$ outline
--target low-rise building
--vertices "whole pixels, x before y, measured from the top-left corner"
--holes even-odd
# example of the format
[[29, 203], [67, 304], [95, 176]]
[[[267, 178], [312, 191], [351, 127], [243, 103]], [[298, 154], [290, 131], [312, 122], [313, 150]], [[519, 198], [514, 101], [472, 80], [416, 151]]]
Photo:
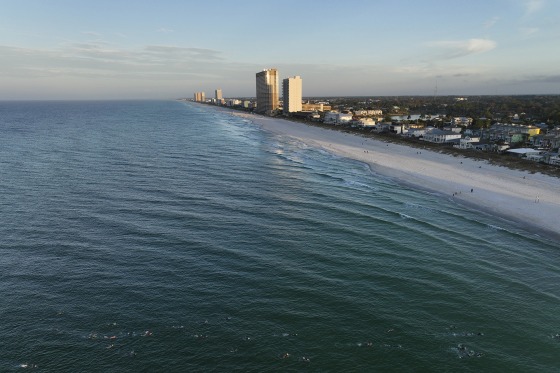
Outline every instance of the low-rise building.
[[556, 153], [558, 154], [551, 155], [548, 159], [548, 164], [556, 166], [560, 166], [560, 154]]
[[429, 132], [428, 132], [423, 136], [423, 140], [428, 142], [439, 143], [443, 144], [452, 142], [453, 140], [460, 139], [462, 134], [449, 131], [446, 131], [435, 129]]
[[373, 127], [376, 125], [376, 121], [374, 119], [365, 117], [367, 118], [360, 118], [355, 121], [358, 126], [365, 127]]
[[326, 111], [330, 111], [332, 106], [321, 103], [311, 104], [313, 103], [302, 103], [302, 111], [319, 111], [321, 112]]
[[426, 133], [426, 128], [409, 128], [405, 135], [410, 137], [414, 137], [418, 138], [424, 136]]
[[323, 119], [323, 122], [327, 124], [333, 124], [337, 125], [344, 124], [350, 122], [353, 118], [352, 114], [348, 113], [330, 112], [326, 112]]
[[454, 147], [460, 149], [464, 150], [469, 149], [475, 149], [479, 142], [480, 142], [480, 138], [476, 137], [472, 137], [466, 136], [467, 137], [460, 138], [458, 144], [454, 145]]
[[473, 119], [474, 118], [466, 117], [454, 117], [451, 122], [458, 126], [468, 126], [472, 125]]
[[496, 123], [490, 127], [488, 131], [488, 135], [491, 140], [503, 140], [509, 142], [513, 144], [527, 141], [529, 139], [533, 136], [540, 134], [540, 128], [535, 126], [517, 124], [507, 123]]

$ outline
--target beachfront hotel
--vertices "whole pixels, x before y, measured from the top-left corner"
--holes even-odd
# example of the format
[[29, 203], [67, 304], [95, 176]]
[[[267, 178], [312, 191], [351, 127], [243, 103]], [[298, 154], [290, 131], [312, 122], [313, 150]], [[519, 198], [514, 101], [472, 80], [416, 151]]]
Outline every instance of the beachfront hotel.
[[216, 101], [221, 101], [223, 99], [222, 90], [220, 89], [216, 89], [215, 92], [215, 97]]
[[205, 100], [205, 93], [203, 92], [195, 92], [194, 95], [194, 101], [199, 102], [204, 102]]
[[271, 68], [273, 69], [266, 69], [256, 74], [256, 92], [257, 106], [256, 111], [259, 113], [270, 114], [279, 107], [279, 77], [277, 69]]
[[300, 76], [293, 76], [295, 77], [290, 77], [283, 80], [283, 113], [286, 114], [294, 112], [302, 112], [302, 80]]

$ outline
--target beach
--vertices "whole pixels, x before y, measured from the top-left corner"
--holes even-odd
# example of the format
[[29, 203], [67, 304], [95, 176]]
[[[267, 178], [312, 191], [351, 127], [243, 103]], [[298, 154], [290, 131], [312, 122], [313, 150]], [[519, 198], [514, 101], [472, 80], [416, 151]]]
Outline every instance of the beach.
[[326, 150], [340, 156], [363, 162], [369, 165], [373, 172], [389, 177], [401, 184], [440, 194], [444, 198], [449, 198], [464, 206], [485, 212], [507, 220], [524, 229], [548, 236], [554, 239], [560, 239], [560, 225], [557, 220], [560, 215], [560, 179], [538, 173], [510, 169], [481, 161], [382, 141], [336, 130], [331, 130], [282, 119], [232, 111], [232, 114], [249, 120], [265, 130], [281, 136], [288, 136], [299, 140], [308, 145]]

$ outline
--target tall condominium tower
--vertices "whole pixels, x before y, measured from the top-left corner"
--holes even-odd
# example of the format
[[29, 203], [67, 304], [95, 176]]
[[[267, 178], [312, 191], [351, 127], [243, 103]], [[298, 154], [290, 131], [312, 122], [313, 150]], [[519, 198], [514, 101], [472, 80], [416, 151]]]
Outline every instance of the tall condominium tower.
[[256, 90], [257, 106], [256, 111], [260, 113], [270, 114], [274, 110], [278, 109], [279, 105], [279, 78], [277, 69], [266, 69], [256, 74]]
[[215, 99], [218, 101], [222, 100], [223, 96], [222, 95], [222, 90], [220, 89], [216, 89], [215, 92]]
[[302, 111], [302, 80], [300, 76], [294, 76], [283, 80], [283, 113], [285, 114], [293, 112], [298, 112]]
[[204, 102], [205, 100], [205, 93], [203, 92], [195, 92], [194, 95], [194, 100], [198, 102]]

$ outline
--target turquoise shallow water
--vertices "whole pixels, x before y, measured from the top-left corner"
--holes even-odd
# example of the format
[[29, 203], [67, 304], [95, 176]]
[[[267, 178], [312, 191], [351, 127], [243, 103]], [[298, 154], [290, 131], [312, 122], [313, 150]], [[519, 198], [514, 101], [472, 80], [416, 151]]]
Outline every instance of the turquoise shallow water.
[[51, 372], [230, 371], [469, 371], [554, 372], [560, 363], [560, 297], [560, 245], [485, 214], [465, 209], [444, 197], [423, 192], [371, 173], [365, 165], [329, 154], [293, 140], [268, 134], [247, 122], [207, 107], [173, 101], [119, 102], [0, 102], [0, 327], [0, 371], [18, 371], [24, 366]]

